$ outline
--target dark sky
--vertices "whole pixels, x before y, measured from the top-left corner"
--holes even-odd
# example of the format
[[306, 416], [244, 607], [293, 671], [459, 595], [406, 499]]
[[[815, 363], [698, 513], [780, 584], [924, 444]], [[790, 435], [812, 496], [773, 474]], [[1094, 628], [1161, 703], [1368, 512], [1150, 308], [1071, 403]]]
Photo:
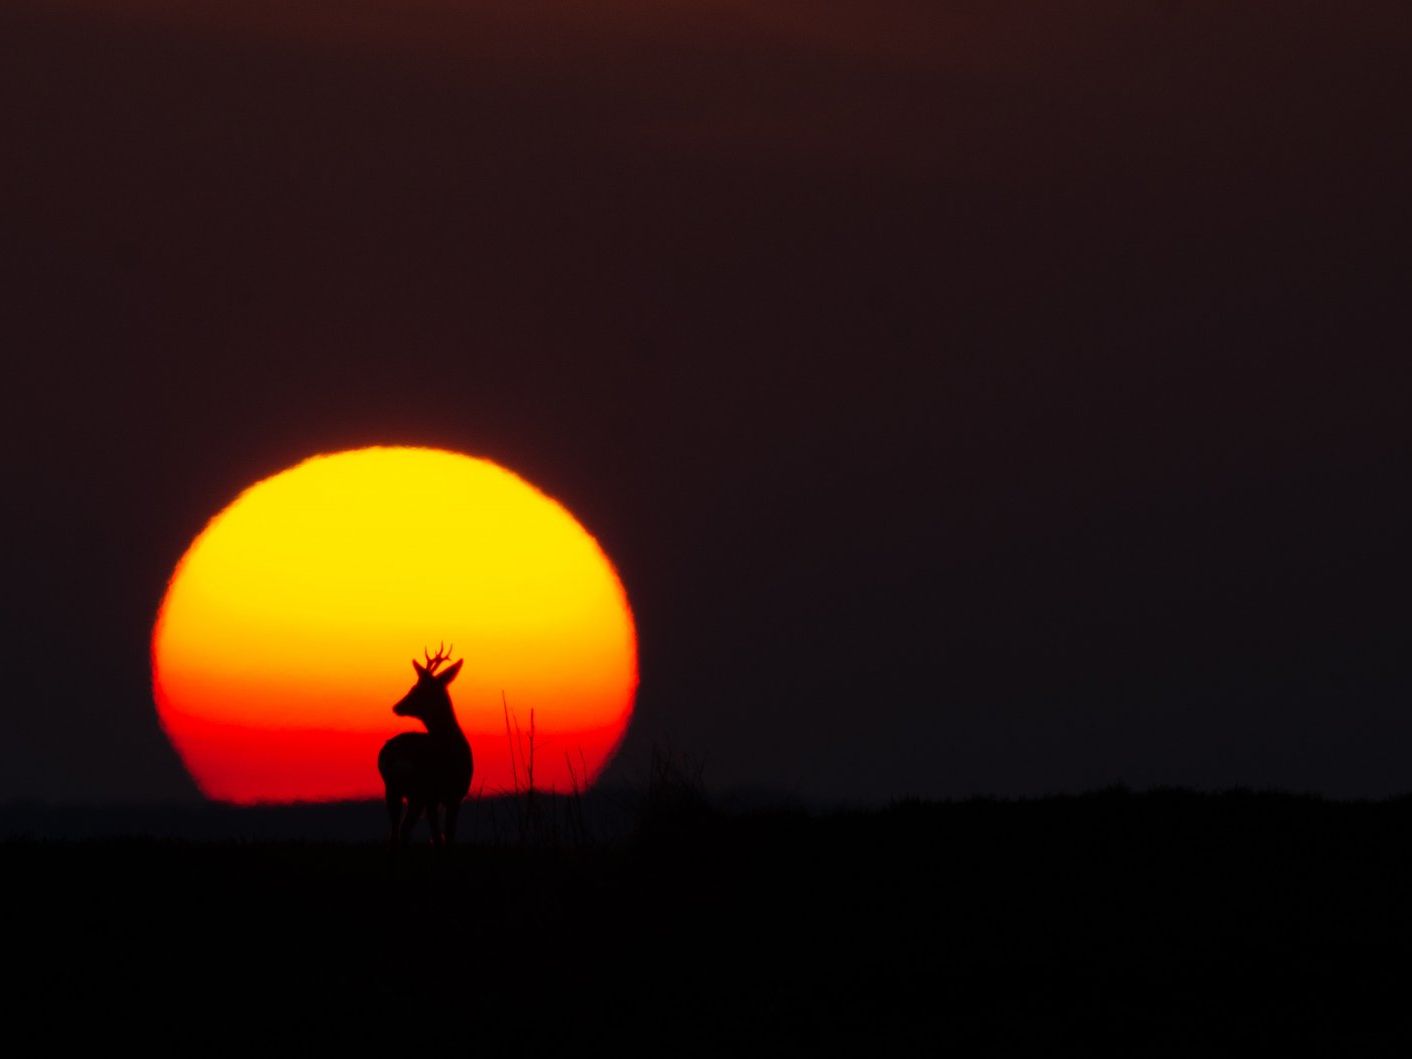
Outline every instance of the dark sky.
[[661, 739], [704, 758], [708, 781], [831, 799], [1075, 790], [1106, 784], [1263, 785], [1376, 796], [1412, 787], [1412, 668], [1409, 664], [1409, 296], [1412, 292], [1412, 30], [1403, 1], [1344, 3], [660, 0], [218, 0], [7, 1], [0, 9], [0, 260], [6, 502], [0, 798], [121, 801], [196, 797], [156, 724], [147, 681], [149, 628], [172, 566], [207, 519], [246, 485], [314, 453], [380, 442], [439, 445], [499, 460], [570, 506], [618, 563], [639, 623], [642, 690], [619, 775]]

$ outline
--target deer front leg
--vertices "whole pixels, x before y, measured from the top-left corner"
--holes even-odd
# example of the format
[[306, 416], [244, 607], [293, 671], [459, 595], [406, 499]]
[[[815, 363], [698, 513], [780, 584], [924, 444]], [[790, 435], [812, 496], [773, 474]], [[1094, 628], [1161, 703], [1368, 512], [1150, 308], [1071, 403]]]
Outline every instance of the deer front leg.
[[402, 819], [399, 837], [400, 844], [405, 846], [408, 842], [412, 831], [424, 808], [424, 804], [409, 797], [406, 814]]
[[439, 828], [439, 810], [437, 801], [433, 800], [427, 804], [426, 813], [431, 833], [431, 842], [434, 848], [442, 845], [441, 834]]
[[385, 795], [385, 801], [389, 824], [389, 845], [395, 848], [398, 843], [399, 831], [404, 805], [401, 795], [388, 790]]

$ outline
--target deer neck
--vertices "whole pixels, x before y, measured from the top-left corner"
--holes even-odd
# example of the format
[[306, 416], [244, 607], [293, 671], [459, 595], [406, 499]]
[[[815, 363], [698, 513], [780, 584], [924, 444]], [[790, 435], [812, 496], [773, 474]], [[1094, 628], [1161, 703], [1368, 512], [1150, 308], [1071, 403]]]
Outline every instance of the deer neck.
[[430, 716], [423, 719], [429, 735], [436, 739], [445, 741], [465, 743], [465, 736], [457, 721], [453, 711], [449, 710], [443, 715], [434, 717]]

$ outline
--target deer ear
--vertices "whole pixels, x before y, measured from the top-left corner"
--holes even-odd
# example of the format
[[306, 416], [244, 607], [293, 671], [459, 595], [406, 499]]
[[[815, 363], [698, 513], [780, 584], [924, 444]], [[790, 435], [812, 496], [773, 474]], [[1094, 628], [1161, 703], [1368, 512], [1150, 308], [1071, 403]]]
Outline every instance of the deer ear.
[[413, 659], [412, 664], [419, 678], [426, 675], [427, 671], [425, 667], [420, 663]]
[[457, 661], [446, 669], [437, 675], [437, 679], [444, 685], [451, 683], [456, 678], [462, 667], [464, 659]]

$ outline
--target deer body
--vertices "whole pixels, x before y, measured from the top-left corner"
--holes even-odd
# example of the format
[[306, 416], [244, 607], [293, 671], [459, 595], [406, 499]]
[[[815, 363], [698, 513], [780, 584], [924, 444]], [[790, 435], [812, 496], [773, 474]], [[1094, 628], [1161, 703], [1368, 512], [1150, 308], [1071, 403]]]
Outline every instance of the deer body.
[[[443, 845], [453, 840], [459, 807], [469, 789], [473, 768], [471, 748], [457, 721], [447, 689], [462, 668], [462, 659], [438, 674], [437, 669], [448, 657], [440, 651], [434, 659], [427, 655], [427, 665], [412, 661], [418, 678], [409, 693], [392, 708], [395, 715], [415, 717], [426, 726], [426, 732], [406, 732], [389, 739], [378, 752], [378, 770], [384, 782], [392, 845], [405, 843], [423, 811], [428, 817], [434, 845]], [[440, 809], [445, 809], [444, 830], [440, 821]]]

